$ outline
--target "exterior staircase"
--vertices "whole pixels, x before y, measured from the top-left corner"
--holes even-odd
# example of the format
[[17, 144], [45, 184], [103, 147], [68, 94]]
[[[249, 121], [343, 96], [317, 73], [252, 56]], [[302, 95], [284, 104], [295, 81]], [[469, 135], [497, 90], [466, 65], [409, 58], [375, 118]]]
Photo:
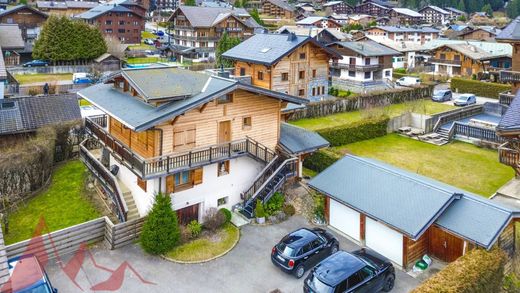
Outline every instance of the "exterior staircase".
[[439, 136], [439, 139], [442, 144], [448, 143], [450, 140], [450, 130], [441, 128], [439, 127], [436, 132]]
[[127, 221], [135, 219], [137, 219], [140, 217], [135, 201], [131, 192], [120, 180], [117, 180], [117, 181], [119, 185], [123, 196], [123, 200], [124, 200], [127, 206], [128, 211], [127, 212]]
[[[257, 188], [253, 188], [255, 189], [251, 196], [245, 196], [244, 201], [243, 208], [240, 212], [249, 219], [253, 218], [257, 200], [259, 200], [264, 204], [278, 191], [289, 178], [296, 176], [296, 168], [297, 158], [287, 158], [289, 159], [276, 158], [274, 162], [265, 167], [262, 173], [272, 173], [268, 176], [262, 176], [265, 174], [259, 174], [261, 175], [257, 178], [262, 180], [261, 185]], [[254, 180], [253, 187], [258, 186], [258, 180]]]

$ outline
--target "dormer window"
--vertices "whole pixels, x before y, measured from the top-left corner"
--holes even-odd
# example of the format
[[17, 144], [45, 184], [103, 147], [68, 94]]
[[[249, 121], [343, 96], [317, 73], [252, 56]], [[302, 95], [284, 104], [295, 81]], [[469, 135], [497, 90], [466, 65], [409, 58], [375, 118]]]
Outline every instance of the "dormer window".
[[232, 103], [233, 99], [233, 94], [231, 93], [229, 93], [225, 95], [218, 98], [217, 100], [217, 104], [223, 104]]

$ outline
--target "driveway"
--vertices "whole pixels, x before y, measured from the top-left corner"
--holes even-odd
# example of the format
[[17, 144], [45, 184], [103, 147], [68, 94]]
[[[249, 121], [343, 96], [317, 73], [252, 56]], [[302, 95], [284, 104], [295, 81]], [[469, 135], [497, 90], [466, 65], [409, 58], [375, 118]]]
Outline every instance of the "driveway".
[[[498, 99], [491, 98], [479, 96], [476, 96], [476, 104], [483, 104], [487, 102], [497, 103]], [[450, 84], [448, 83], [442, 83], [444, 84], [439, 84], [434, 87], [434, 92], [440, 90], [450, 89]], [[453, 92], [452, 95], [452, 101], [442, 102], [445, 104], [453, 105], [453, 100], [454, 100], [464, 93], [459, 93]]]
[[[306, 220], [301, 217], [295, 216], [278, 225], [261, 227], [249, 225], [242, 227], [240, 241], [232, 251], [223, 257], [212, 262], [201, 264], [178, 264], [144, 254], [138, 245], [130, 245], [120, 249], [111, 251], [100, 247], [95, 247], [90, 250], [97, 265], [88, 256], [75, 278], [72, 267], [62, 270], [59, 262], [51, 261], [46, 268], [53, 285], [61, 292], [129, 292], [270, 292], [275, 289], [279, 289], [283, 292], [302, 292], [302, 285], [303, 279], [298, 280], [274, 267], [270, 260], [270, 252], [273, 244], [289, 232], [303, 226], [310, 226]], [[396, 283], [393, 292], [408, 292], [420, 282], [400, 270], [396, 270]], [[343, 237], [337, 236], [340, 240], [340, 248], [349, 251], [358, 248], [354, 243]], [[144, 280], [139, 279], [138, 275], [121, 265], [126, 261]], [[64, 257], [63, 265], [67, 265], [72, 256]], [[80, 289], [71, 281], [68, 275], [75, 279]], [[98, 285], [97, 290], [91, 290], [94, 285]], [[142, 282], [150, 281], [155, 284], [147, 284]], [[108, 270], [117, 270], [113, 274]], [[111, 281], [105, 282], [112, 276]]]

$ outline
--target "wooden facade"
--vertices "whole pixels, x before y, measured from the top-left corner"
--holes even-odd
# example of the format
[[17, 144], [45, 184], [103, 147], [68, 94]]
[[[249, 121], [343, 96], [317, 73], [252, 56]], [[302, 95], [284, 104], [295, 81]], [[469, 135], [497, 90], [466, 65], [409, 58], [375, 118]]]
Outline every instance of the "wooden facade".
[[285, 5], [279, 5], [277, 1], [265, 0], [264, 0], [262, 4], [262, 10], [263, 14], [267, 14], [267, 15], [279, 18], [288, 19], [292, 19], [296, 16], [295, 15], [294, 9], [288, 9], [290, 8], [283, 6]]
[[354, 9], [356, 13], [361, 14], [365, 14], [378, 17], [382, 16], [386, 16], [390, 13], [391, 8], [373, 2], [369, 0], [363, 3], [358, 4]]
[[446, 73], [447, 67], [448, 66], [444, 64], [453, 64], [453, 70], [452, 75], [471, 76], [480, 72], [485, 71], [484, 63], [479, 60], [475, 60], [457, 51], [446, 46], [436, 48], [433, 52], [434, 60], [433, 58], [432, 63], [440, 63], [438, 72], [442, 74]]
[[110, 134], [130, 148], [130, 149], [144, 158], [151, 158], [159, 155], [160, 149], [160, 137], [159, 132], [153, 130], [149, 130], [141, 132], [136, 132], [123, 125], [122, 123], [112, 117], [109, 117], [109, 130]]
[[33, 8], [25, 6], [17, 9], [12, 9], [12, 11], [7, 11], [0, 16], [0, 23], [11, 24], [18, 24], [21, 29], [32, 28], [39, 27], [43, 25], [47, 18], [47, 15]]
[[478, 28], [476, 29], [468, 32], [461, 35], [460, 36], [461, 39], [466, 40], [489, 41], [494, 41], [495, 39], [496, 33], [490, 32], [486, 30]]

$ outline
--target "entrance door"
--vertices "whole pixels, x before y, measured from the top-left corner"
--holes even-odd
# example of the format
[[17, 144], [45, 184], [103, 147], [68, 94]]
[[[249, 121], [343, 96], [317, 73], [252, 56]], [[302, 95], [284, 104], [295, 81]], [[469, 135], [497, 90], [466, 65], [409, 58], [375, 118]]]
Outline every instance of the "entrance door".
[[229, 121], [223, 121], [219, 123], [219, 130], [218, 143], [225, 143], [231, 141], [231, 121], [227, 120]]
[[176, 210], [177, 215], [179, 224], [183, 225], [187, 225], [190, 222], [194, 220], [199, 221], [198, 212], [199, 214], [199, 204], [195, 204], [181, 209]]
[[441, 260], [446, 262], [450, 262], [454, 261], [458, 258], [463, 255], [463, 240], [435, 226], [431, 226], [429, 230], [429, 253], [435, 257]]

